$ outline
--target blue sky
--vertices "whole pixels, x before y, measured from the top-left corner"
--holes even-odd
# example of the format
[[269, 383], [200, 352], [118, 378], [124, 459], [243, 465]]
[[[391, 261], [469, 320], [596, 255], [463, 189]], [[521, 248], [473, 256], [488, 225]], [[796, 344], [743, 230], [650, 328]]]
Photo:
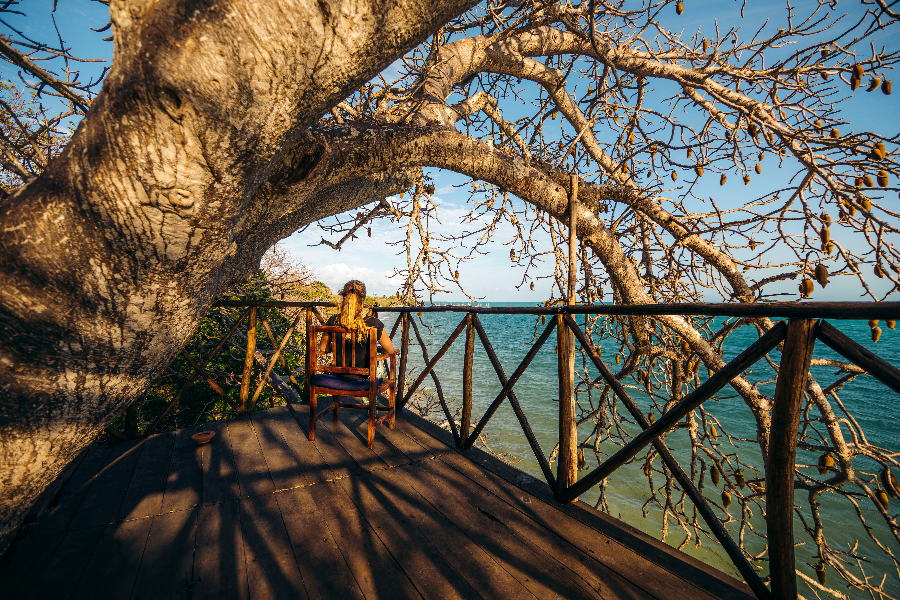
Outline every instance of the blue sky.
[[[371, 239], [364, 235], [344, 246], [340, 253], [318, 243], [323, 235], [336, 242], [335, 237], [326, 235], [315, 224], [281, 242], [296, 258], [314, 267], [322, 281], [336, 288], [349, 278], [364, 279], [374, 293], [390, 294], [398, 285], [390, 277], [395, 268], [405, 266], [405, 257], [394, 254], [401, 249], [387, 244], [402, 238], [404, 232], [399, 225], [385, 219], [374, 223]], [[511, 236], [509, 227], [485, 248], [489, 253], [459, 265], [460, 279], [470, 294], [492, 301], [539, 301], [548, 297], [550, 286], [548, 280], [536, 280], [534, 293], [523, 286], [521, 292], [516, 290], [522, 279], [524, 268], [510, 263], [508, 242]], [[733, 25], [742, 27], [741, 38], [745, 39], [768, 19], [770, 28], [782, 27], [787, 14], [785, 2], [759, 1], [746, 4], [743, 18], [740, 13], [742, 2], [725, 0], [706, 1], [686, 0], [684, 15], [660, 15], [664, 25], [689, 37], [699, 28], [708, 37], [714, 35], [717, 18], [720, 32]], [[101, 28], [108, 21], [108, 9], [98, 2], [69, 0], [58, 4], [55, 23], [74, 55], [111, 60], [112, 43], [100, 41], [111, 32], [94, 33], [88, 27]], [[787, 184], [787, 174], [796, 173], [795, 165], [786, 162], [782, 170], [777, 169], [775, 156], [762, 163], [764, 174], [745, 187], [738, 176], [732, 174], [724, 187], [718, 187], [717, 177], [705, 176], [694, 189], [701, 198], [714, 197], [720, 208], [738, 208], [759, 195], [762, 188], [777, 188]], [[843, 108], [851, 120], [848, 130], [872, 130], [894, 136], [900, 130], [900, 113], [897, 109], [897, 96], [886, 97], [879, 93], [858, 93]], [[471, 207], [468, 191], [465, 178], [452, 173], [430, 170], [437, 189], [435, 196], [446, 233], [462, 230], [461, 218]], [[53, 0], [24, 0], [25, 18], [7, 14], [8, 25], [36, 39], [47, 40], [55, 37], [50, 12]], [[859, 292], [851, 286], [832, 285], [826, 290], [816, 290], [815, 300], [856, 300]], [[864, 8], [859, 2], [842, 2], [833, 17], [848, 11], [856, 18]], [[898, 27], [889, 35], [875, 40], [877, 46], [898, 47]], [[98, 75], [103, 65], [81, 64], [81, 80]], [[4, 63], [0, 67], [4, 78], [19, 81], [15, 69]], [[542, 270], [532, 271], [531, 275], [548, 275], [553, 266], [546, 262]], [[459, 292], [440, 296], [444, 300], [463, 300]], [[794, 292], [797, 282], [786, 282], [783, 291]], [[518, 109], [506, 108], [506, 118], [515, 118]], [[679, 185], [688, 180], [688, 171], [679, 178]], [[662, 85], [656, 85], [659, 95], [666, 92]]]

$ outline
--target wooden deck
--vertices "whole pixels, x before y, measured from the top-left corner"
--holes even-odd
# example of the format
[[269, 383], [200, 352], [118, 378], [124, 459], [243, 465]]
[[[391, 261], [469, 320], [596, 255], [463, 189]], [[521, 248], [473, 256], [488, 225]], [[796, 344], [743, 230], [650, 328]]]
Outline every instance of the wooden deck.
[[365, 448], [365, 424], [362, 411], [343, 411], [340, 425], [321, 420], [315, 444], [306, 439], [307, 406], [291, 405], [212, 425], [218, 436], [208, 445], [197, 447], [190, 438], [199, 428], [157, 435], [144, 441], [91, 450], [79, 463], [52, 510], [23, 539], [0, 574], [0, 599], [312, 598], [394, 599], [511, 598], [698, 599], [751, 597], [747, 586], [585, 505], [558, 505], [545, 483], [476, 450], [458, 454], [445, 431], [415, 416], [400, 415], [395, 431], [379, 427], [374, 452]]

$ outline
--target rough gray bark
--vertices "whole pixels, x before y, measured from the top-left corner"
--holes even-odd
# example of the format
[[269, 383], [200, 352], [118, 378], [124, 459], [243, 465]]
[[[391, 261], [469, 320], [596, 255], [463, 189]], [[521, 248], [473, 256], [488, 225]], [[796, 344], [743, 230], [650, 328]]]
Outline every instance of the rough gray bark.
[[[474, 3], [469, 0], [436, 2], [343, 0], [210, 2], [113, 0], [110, 5], [116, 41], [113, 69], [67, 149], [37, 178], [0, 202], [0, 494], [0, 553], [5, 549], [27, 508], [50, 481], [169, 361], [189, 337], [215, 297], [226, 285], [253, 272], [263, 251], [302, 222], [328, 212], [321, 190], [279, 205], [262, 186], [286, 150], [308, 139], [307, 129], [325, 111], [449, 19]], [[336, 191], [359, 193], [390, 191], [402, 173], [360, 181], [344, 180]], [[280, 172], [280, 185], [296, 184], [316, 173], [315, 152]]]

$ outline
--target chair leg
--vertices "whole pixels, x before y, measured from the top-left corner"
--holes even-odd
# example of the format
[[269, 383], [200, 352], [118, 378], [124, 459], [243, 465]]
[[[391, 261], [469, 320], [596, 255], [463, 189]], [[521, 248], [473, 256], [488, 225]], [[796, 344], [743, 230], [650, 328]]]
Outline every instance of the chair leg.
[[377, 392], [369, 396], [369, 405], [368, 434], [368, 448], [373, 450], [374, 446], [375, 421], [376, 419]]
[[395, 426], [395, 419], [396, 415], [395, 410], [396, 386], [389, 386], [389, 392], [388, 397], [390, 410], [392, 411], [388, 419], [388, 427], [393, 430]]
[[340, 396], [332, 396], [333, 404], [333, 423], [337, 424], [339, 420], [340, 400]]
[[310, 386], [309, 390], [309, 403], [310, 407], [309, 420], [309, 428], [308, 441], [315, 441], [315, 423], [317, 411], [317, 395], [316, 389]]

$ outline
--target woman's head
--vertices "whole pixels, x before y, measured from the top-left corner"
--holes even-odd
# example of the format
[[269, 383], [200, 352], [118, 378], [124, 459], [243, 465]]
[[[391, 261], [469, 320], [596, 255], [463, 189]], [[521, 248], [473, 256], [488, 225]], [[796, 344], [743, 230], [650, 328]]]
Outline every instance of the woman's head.
[[339, 321], [341, 326], [354, 330], [361, 335], [365, 335], [368, 329], [365, 323], [365, 317], [367, 312], [364, 306], [364, 301], [366, 297], [366, 288], [363, 282], [356, 280], [351, 280], [346, 283], [338, 294], [342, 296]]

